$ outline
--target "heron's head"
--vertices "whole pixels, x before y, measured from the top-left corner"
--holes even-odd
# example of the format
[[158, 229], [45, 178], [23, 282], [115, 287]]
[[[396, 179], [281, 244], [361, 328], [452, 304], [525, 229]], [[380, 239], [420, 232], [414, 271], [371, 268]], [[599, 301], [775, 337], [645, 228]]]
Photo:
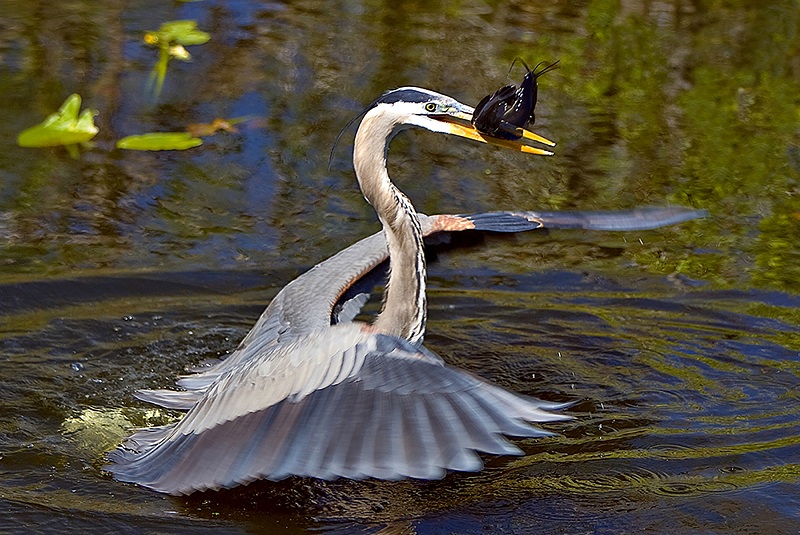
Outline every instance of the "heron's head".
[[519, 140], [509, 140], [497, 138], [480, 132], [473, 126], [471, 121], [474, 109], [448, 96], [418, 87], [403, 87], [385, 93], [367, 108], [366, 114], [379, 113], [392, 117], [395, 123], [394, 130], [396, 131], [415, 126], [435, 132], [444, 133], [540, 155], [552, 155], [552, 152], [532, 146], [528, 143], [536, 142], [551, 146], [556, 144], [526, 129]]
[[375, 140], [387, 141], [400, 130], [417, 126], [431, 131], [449, 134], [533, 154], [552, 155], [552, 152], [530, 145], [531, 141], [551, 146], [556, 144], [526, 129], [522, 129], [522, 136], [516, 140], [501, 139], [479, 132], [473, 125], [471, 121], [474, 109], [448, 96], [418, 87], [402, 87], [397, 89], [388, 91], [372, 103], [346, 125], [337, 138], [331, 151], [331, 162], [339, 140], [344, 133], [359, 117], [364, 116], [364, 122], [378, 124], [387, 130], [375, 133]]

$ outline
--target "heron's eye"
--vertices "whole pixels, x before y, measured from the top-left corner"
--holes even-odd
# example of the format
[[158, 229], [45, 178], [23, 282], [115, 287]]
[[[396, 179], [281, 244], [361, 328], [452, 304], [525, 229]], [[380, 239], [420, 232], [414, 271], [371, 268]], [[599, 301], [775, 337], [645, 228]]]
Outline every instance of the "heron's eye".
[[434, 112], [436, 109], [437, 108], [435, 103], [430, 102], [425, 105], [425, 110], [429, 112]]

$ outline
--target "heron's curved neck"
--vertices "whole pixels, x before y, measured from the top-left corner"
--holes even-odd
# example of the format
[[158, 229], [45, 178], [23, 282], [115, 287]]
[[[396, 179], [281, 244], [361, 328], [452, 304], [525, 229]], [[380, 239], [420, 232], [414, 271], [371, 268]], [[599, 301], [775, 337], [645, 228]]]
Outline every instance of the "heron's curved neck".
[[390, 268], [382, 309], [373, 325], [381, 331], [396, 335], [416, 344], [421, 343], [424, 336], [426, 317], [425, 277], [426, 273], [423, 239], [417, 214], [407, 197], [394, 186], [389, 177], [386, 167], [386, 156], [388, 144], [399, 121], [388, 112], [375, 107], [363, 118], [356, 135], [354, 150], [354, 166], [361, 189], [366, 199], [375, 209], [382, 223], [388, 247]]

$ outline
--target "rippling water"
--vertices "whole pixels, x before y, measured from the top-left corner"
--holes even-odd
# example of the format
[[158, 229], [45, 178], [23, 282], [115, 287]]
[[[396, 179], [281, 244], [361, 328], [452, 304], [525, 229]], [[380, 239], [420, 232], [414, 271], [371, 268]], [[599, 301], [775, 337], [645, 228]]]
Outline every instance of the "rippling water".
[[[797, 533], [800, 528], [800, 297], [800, 153], [796, 109], [800, 75], [797, 3], [790, 0], [752, 7], [719, 2], [432, 2], [108, 2], [0, 0], [0, 338], [0, 531], [172, 533], [227, 532], [449, 533]], [[554, 438], [516, 441], [526, 454], [517, 458], [484, 457], [486, 469], [476, 474], [451, 474], [441, 481], [368, 482], [291, 480], [175, 499], [114, 481], [102, 472], [103, 456], [135, 427], [167, 423], [177, 415], [135, 402], [131, 393], [138, 388], [171, 387], [177, 373], [232, 351], [279, 288], [310, 266], [377, 229], [374, 215], [357, 190], [350, 163], [352, 132], [345, 133], [329, 167], [329, 150], [346, 121], [386, 89], [406, 85], [426, 86], [472, 104], [506, 82], [508, 65], [519, 55], [530, 64], [560, 59], [560, 68], [541, 78], [536, 130], [558, 142], [554, 158], [534, 158], [423, 133], [400, 135], [391, 147], [389, 170], [420, 211], [459, 213], [509, 209], [590, 210], [676, 204], [709, 210], [709, 218], [658, 231], [617, 234], [570, 231], [459, 240], [432, 251], [428, 346], [445, 360], [520, 393], [573, 403], [571, 421], [550, 425]], [[22, 149], [13, 142], [20, 131], [40, 121], [74, 91], [99, 113], [97, 143], [74, 160], [62, 148]], [[144, 90], [158, 53], [141, 41], [144, 32], [174, 19], [192, 19], [212, 37], [208, 44], [189, 47], [192, 63], [170, 62], [162, 95], [154, 100]], [[248, 117], [237, 132], [217, 135], [187, 152], [135, 153], [113, 149], [119, 137], [152, 131], [173, 131], [220, 117]]]
[[[516, 441], [526, 453], [522, 458], [486, 458], [487, 469], [477, 474], [452, 474], [438, 482], [260, 482], [245, 488], [182, 499], [165, 498], [100, 475], [102, 457], [132, 426], [167, 422], [173, 415], [130, 401], [134, 388], [170, 386], [173, 375], [206, 359], [224, 355], [243, 336], [286, 273], [172, 273], [71, 279], [2, 286], [3, 302], [19, 303], [2, 323], [7, 381], [2, 392], [3, 500], [6, 522], [94, 529], [99, 526], [115, 530], [302, 530], [315, 526], [344, 531], [413, 526], [419, 533], [503, 531], [512, 533], [597, 531], [750, 532], [792, 533], [797, 527], [800, 427], [798, 355], [797, 298], [776, 292], [684, 289], [662, 278], [621, 279], [559, 271], [517, 275], [487, 270], [452, 270], [452, 265], [471, 253], [451, 250], [432, 266], [429, 346], [450, 362], [516, 391], [548, 399], [576, 401], [570, 422], [550, 425], [559, 435], [549, 439]], [[513, 246], [531, 245], [521, 238]]]

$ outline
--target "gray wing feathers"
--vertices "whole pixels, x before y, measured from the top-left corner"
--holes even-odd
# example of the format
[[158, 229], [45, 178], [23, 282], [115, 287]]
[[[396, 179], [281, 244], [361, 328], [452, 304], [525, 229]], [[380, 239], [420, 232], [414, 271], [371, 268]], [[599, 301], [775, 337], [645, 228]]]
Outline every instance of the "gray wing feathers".
[[[242, 341], [236, 350], [224, 360], [202, 372], [180, 377], [177, 382], [178, 386], [200, 395], [217, 379], [231, 370], [259, 355], [268, 354], [270, 350], [276, 346], [281, 336], [289, 330], [289, 325], [278, 311], [284, 308], [280, 293], [273, 300], [248, 334]], [[139, 398], [148, 401], [151, 399]], [[156, 400], [152, 402], [159, 404]]]
[[339, 305], [337, 305], [338, 310], [334, 311], [335, 323], [343, 323], [352, 322], [359, 313], [370, 297], [370, 293], [360, 293]]
[[[387, 258], [385, 236], [379, 232], [360, 241], [319, 264], [290, 283], [276, 296], [234, 353], [219, 364], [203, 372], [180, 378], [177, 384], [195, 395], [171, 395], [164, 391], [141, 391], [139, 398], [168, 408], [187, 409], [191, 399], [197, 400], [207, 387], [221, 376], [242, 363], [266, 354], [283, 339], [290, 339], [329, 325], [331, 312], [341, 294], [363, 275]], [[649, 207], [623, 211], [569, 212], [491, 212], [456, 216], [471, 221], [476, 230], [504, 232], [517, 232], [542, 228], [575, 228], [601, 230], [647, 230], [704, 217], [707, 211], [675, 207]], [[339, 322], [348, 323], [358, 314], [368, 295], [360, 294], [342, 305], [342, 309], [337, 315]], [[426, 236], [436, 232], [437, 218], [447, 218], [451, 216], [426, 216], [419, 213], [422, 230]]]
[[709, 213], [705, 210], [697, 210], [689, 209], [679, 206], [672, 207], [644, 207], [630, 210], [614, 211], [536, 212], [512, 212], [516, 215], [529, 218], [535, 221], [540, 221], [544, 227], [565, 229], [576, 228], [592, 230], [623, 231], [649, 230], [706, 217]]
[[143, 390], [135, 391], [134, 395], [137, 399], [158, 405], [165, 408], [177, 410], [188, 410], [192, 408], [202, 396], [202, 392], [190, 391], [158, 390]]
[[388, 255], [384, 233], [380, 232], [363, 239], [333, 256], [301, 275], [283, 289], [285, 305], [281, 313], [285, 321], [290, 325], [294, 335], [301, 335], [330, 325], [331, 313], [335, 304], [344, 291], [362, 276], [382, 262]]
[[630, 210], [608, 211], [560, 211], [548, 212], [526, 211], [488, 212], [456, 216], [471, 221], [474, 230], [513, 233], [534, 230], [539, 228], [560, 229], [577, 229], [619, 231], [649, 230], [708, 216], [708, 211], [688, 209], [677, 205], [673, 207], [646, 207]]
[[[330, 325], [331, 313], [339, 297], [363, 275], [373, 269], [389, 256], [383, 231], [363, 239], [315, 266], [292, 281], [278, 293], [234, 352], [221, 362], [201, 372], [181, 377], [176, 383], [189, 392], [172, 395], [166, 390], [143, 390], [136, 393], [139, 399], [168, 408], [185, 410], [191, 407], [189, 400], [197, 401], [208, 387], [220, 377], [241, 364], [269, 353], [280, 343]], [[337, 315], [338, 323], [347, 323], [353, 320], [369, 298], [369, 294], [359, 294], [344, 304]], [[422, 228], [426, 235], [432, 233], [434, 218], [419, 213]]]
[[[341, 294], [363, 275], [381, 263], [388, 256], [384, 234], [380, 232], [363, 239], [326, 260], [296, 278], [279, 292], [234, 352], [218, 364], [200, 373], [181, 377], [177, 383], [180, 387], [201, 393], [220, 377], [243, 363], [267, 354], [279, 344], [329, 326], [332, 310]], [[357, 315], [369, 296], [365, 294], [357, 296], [346, 304], [339, 316], [341, 323], [349, 322]], [[181, 408], [175, 399], [163, 394], [154, 395], [146, 391], [139, 398], [160, 405], [162, 401], [170, 405], [162, 405], [171, 408]]]
[[[395, 479], [404, 477], [439, 478], [448, 470], [477, 471], [482, 465], [476, 451], [500, 454], [517, 454], [521, 452], [501, 435], [538, 436], [549, 434], [522, 421], [557, 421], [568, 417], [546, 412], [539, 401], [514, 395], [457, 369], [446, 366], [402, 340], [384, 335], [370, 335], [370, 341], [348, 359], [340, 358], [348, 375], [340, 382], [332, 381], [333, 372], [320, 376], [320, 387], [304, 395], [288, 395], [273, 403], [250, 403], [247, 411], [227, 398], [226, 387], [214, 385], [200, 404], [175, 426], [139, 432], [108, 458], [114, 463], [107, 468], [118, 478], [173, 494], [187, 494], [197, 490], [225, 488], [263, 478], [278, 480], [293, 474], [328, 479], [337, 477]], [[228, 384], [232, 396], [253, 397], [241, 380]], [[228, 411], [207, 410], [205, 404], [235, 407], [235, 417], [221, 418]]]

